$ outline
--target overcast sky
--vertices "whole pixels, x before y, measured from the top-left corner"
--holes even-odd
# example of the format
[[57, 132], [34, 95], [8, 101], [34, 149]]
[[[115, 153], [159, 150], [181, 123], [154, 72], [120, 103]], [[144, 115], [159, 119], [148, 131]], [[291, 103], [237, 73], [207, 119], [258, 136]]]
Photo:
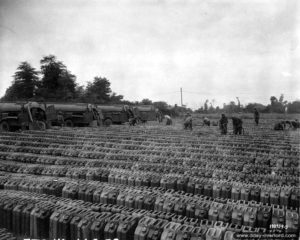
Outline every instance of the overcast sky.
[[188, 107], [197, 108], [203, 105], [205, 99], [215, 99], [215, 105], [221, 105], [234, 99], [238, 96], [243, 104], [254, 102], [268, 103], [271, 95], [278, 97], [283, 92], [287, 100], [300, 99], [300, 72], [299, 29], [300, 17], [298, 0], [184, 0], [42, 0], [0, 0], [0, 96], [4, 95], [6, 89], [11, 83], [13, 75], [20, 61], [26, 61], [39, 70], [39, 60], [46, 55], [53, 54], [66, 65], [71, 72], [76, 75], [78, 84], [84, 85], [96, 76], [106, 77], [110, 80], [112, 90], [130, 100], [140, 100], [144, 98], [166, 101], [170, 104], [180, 104], [180, 87], [183, 87], [183, 101]]

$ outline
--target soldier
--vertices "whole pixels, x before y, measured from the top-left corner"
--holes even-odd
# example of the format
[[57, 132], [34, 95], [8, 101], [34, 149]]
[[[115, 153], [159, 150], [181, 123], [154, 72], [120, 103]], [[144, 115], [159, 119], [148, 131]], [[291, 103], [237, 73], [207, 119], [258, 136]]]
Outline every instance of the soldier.
[[221, 134], [226, 135], [227, 133], [227, 128], [228, 120], [226, 116], [224, 115], [226, 114], [222, 114], [221, 117], [221, 119], [219, 121], [219, 125], [221, 132]]
[[129, 122], [129, 125], [132, 126], [136, 124], [136, 119], [133, 112], [129, 107], [128, 105], [125, 105], [124, 108], [125, 111]]
[[283, 121], [276, 123], [274, 126], [274, 130], [279, 131], [283, 131], [285, 129], [286, 125], [285, 126], [285, 121]]
[[242, 119], [241, 119], [237, 117], [232, 117], [233, 128], [233, 132], [236, 136], [237, 134], [241, 135], [242, 134], [243, 126], [242, 127], [243, 122]]
[[300, 127], [300, 124], [297, 119], [289, 121], [284, 121], [285, 128], [287, 128], [288, 125], [288, 129], [293, 128], [291, 129], [296, 129]]
[[156, 114], [156, 118], [159, 123], [163, 122], [162, 121], [162, 114], [160, 110], [159, 109], [155, 109]]
[[254, 117], [256, 125], [260, 124], [259, 123], [260, 114], [259, 113], [257, 109], [255, 107], [254, 110]]
[[184, 129], [188, 129], [191, 130], [193, 129], [192, 122], [192, 117], [190, 113], [187, 113], [184, 121]]
[[164, 117], [166, 120], [166, 125], [172, 125], [172, 120], [170, 116], [169, 115], [165, 115]]
[[203, 122], [203, 127], [205, 125], [210, 126], [210, 120], [206, 117], [204, 117]]
[[57, 117], [58, 125], [62, 127], [64, 126], [64, 119], [62, 111], [58, 111]]
[[295, 121], [291, 121], [291, 124], [294, 129], [300, 128], [300, 124], [298, 120], [298, 119], [293, 120]]

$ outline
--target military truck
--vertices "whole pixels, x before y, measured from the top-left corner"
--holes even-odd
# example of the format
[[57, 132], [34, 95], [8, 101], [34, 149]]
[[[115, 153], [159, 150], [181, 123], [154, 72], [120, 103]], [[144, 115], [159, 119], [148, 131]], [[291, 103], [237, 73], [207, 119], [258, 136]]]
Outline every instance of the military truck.
[[125, 106], [121, 105], [97, 105], [97, 109], [102, 111], [102, 112], [104, 119], [103, 123], [107, 126], [107, 125], [116, 124], [121, 124], [129, 121], [128, 116], [125, 110]]
[[136, 115], [138, 121], [145, 123], [145, 122], [150, 121], [156, 121], [156, 116], [155, 107], [152, 105], [140, 105], [142, 106], [137, 106], [133, 107], [134, 114]]
[[56, 117], [55, 112], [54, 106], [50, 104], [47, 108], [44, 104], [42, 104], [35, 102], [0, 102], [0, 131], [12, 131], [20, 129], [24, 130], [29, 129], [44, 129], [50, 125], [49, 123]]
[[[57, 114], [61, 114], [63, 116], [64, 124], [65, 126], [70, 127], [78, 126], [85, 127], [83, 126], [102, 125], [103, 119], [102, 112], [98, 110], [97, 109], [94, 104], [80, 103], [47, 103], [47, 105], [53, 105], [55, 109]], [[56, 120], [52, 122], [52, 125], [58, 125], [58, 119], [56, 119]]]

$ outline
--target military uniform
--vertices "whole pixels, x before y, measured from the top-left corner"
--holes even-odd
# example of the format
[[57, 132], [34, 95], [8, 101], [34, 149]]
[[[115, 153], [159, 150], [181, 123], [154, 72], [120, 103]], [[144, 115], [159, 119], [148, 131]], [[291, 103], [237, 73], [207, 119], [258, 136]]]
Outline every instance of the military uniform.
[[169, 115], [165, 115], [164, 117], [166, 120], [166, 125], [172, 125], [172, 120], [170, 116]]
[[254, 111], [254, 117], [256, 125], [260, 124], [259, 123], [259, 116], [260, 118], [259, 113], [256, 108]]
[[219, 125], [221, 132], [221, 134], [226, 135], [227, 133], [227, 128], [228, 120], [226, 116], [224, 115], [226, 114], [222, 114], [222, 116], [220, 120], [219, 121]]
[[188, 114], [185, 119], [184, 124], [184, 129], [188, 129], [192, 130], [193, 129], [192, 122], [192, 116], [189, 114]]
[[242, 127], [243, 122], [240, 118], [234, 117], [232, 117], [233, 128], [233, 132], [236, 136], [237, 134], [241, 135], [242, 134], [243, 126]]
[[211, 126], [210, 125], [210, 121], [206, 116], [203, 121], [203, 125]]

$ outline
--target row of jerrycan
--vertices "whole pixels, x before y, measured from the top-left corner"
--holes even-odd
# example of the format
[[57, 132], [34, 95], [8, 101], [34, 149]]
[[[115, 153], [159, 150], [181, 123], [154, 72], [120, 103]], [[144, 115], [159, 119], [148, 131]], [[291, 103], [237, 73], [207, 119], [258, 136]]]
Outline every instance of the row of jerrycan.
[[232, 184], [226, 181], [214, 182], [201, 179], [202, 180], [190, 180], [187, 184], [186, 192], [190, 193], [203, 195], [214, 198], [219, 198], [250, 201], [252, 200], [263, 203], [268, 204], [279, 205], [288, 207], [299, 208], [300, 192], [299, 188], [293, 187], [268, 187], [268, 188], [263, 185], [243, 184]]
[[[63, 197], [82, 200], [92, 202], [98, 202], [106, 204], [115, 204], [131, 208], [139, 209], [154, 210], [172, 213], [179, 215], [186, 215], [190, 217], [195, 217], [200, 219], [211, 218], [211, 220], [216, 220], [214, 215], [220, 216], [223, 211], [219, 209], [213, 209], [208, 203], [206, 207], [200, 206], [202, 207], [197, 206], [197, 209], [192, 209], [191, 205], [183, 202], [177, 201], [171, 199], [167, 200], [164, 198], [158, 197], [154, 195], [148, 195], [144, 196], [143, 194], [136, 195], [132, 193], [125, 194], [118, 191], [120, 190], [113, 188], [106, 188], [105, 190], [100, 188], [96, 189], [88, 187], [84, 185], [79, 187], [75, 186], [75, 188], [69, 187], [68, 188], [64, 187], [62, 193]], [[240, 225], [244, 225], [255, 226], [256, 218], [252, 216], [253, 221], [250, 223], [244, 219], [248, 217], [247, 213], [250, 211], [246, 211], [241, 208], [234, 211], [232, 211], [232, 216], [227, 213], [226, 215], [228, 220], [222, 218], [218, 219], [226, 222], [230, 222], [230, 219], [236, 219], [234, 217], [244, 218], [239, 220]], [[241, 200], [237, 205], [242, 205]], [[8, 181], [8, 186], [10, 186], [10, 181]], [[58, 194], [53, 194], [51, 195], [60, 195]], [[12, 187], [7, 189], [13, 189]], [[48, 194], [51, 194], [49, 191]], [[230, 210], [226, 212], [230, 212]]]
[[[97, 239], [109, 239], [107, 238], [133, 239], [133, 234], [138, 221], [137, 216], [126, 215], [122, 214], [102, 213], [96, 213], [82, 206], [75, 205], [74, 207], [66, 206], [68, 202], [63, 206], [59, 206], [49, 202], [45, 202], [42, 204], [34, 204], [29, 201], [17, 202], [7, 199], [1, 203], [0, 210], [1, 217], [0, 220], [0, 227], [4, 227], [13, 232], [18, 236], [35, 238], [38, 239], [53, 239], [57, 238], [74, 239], [92, 239], [103, 236]], [[102, 220], [105, 220], [106, 225], [100, 232], [99, 228]]]
[[[28, 234], [28, 235], [41, 238], [47, 236], [48, 232], [48, 226], [51, 213], [55, 210], [53, 204], [44, 204], [37, 207], [31, 204], [24, 204], [25, 213], [22, 217], [27, 217], [27, 221], [20, 221], [23, 223], [28, 223], [25, 226], [25, 235]], [[3, 217], [1, 224], [17, 233], [19, 232], [13, 227], [23, 229], [22, 225], [18, 224], [14, 217], [18, 216], [20, 216], [20, 210], [23, 207], [19, 205], [14, 206], [11, 201], [10, 201], [3, 204], [3, 211], [1, 214]], [[218, 222], [217, 226], [219, 227], [226, 228], [229, 224], [225, 222], [220, 221], [208, 220], [201, 220], [200, 223], [182, 222], [179, 216], [172, 215], [174, 217], [167, 219], [181, 224], [191, 225], [198, 226], [196, 225], [204, 226], [202, 225], [213, 227]], [[273, 213], [276, 210], [276, 214], [273, 215], [279, 216], [274, 221], [272, 218], [272, 224], [284, 223], [279, 219], [284, 217], [283, 209], [277, 209], [273, 209]], [[89, 214], [89, 219], [93, 219], [93, 217], [88, 211], [81, 209], [76, 208], [73, 212], [75, 216], [79, 216], [83, 214]], [[247, 227], [251, 230], [251, 226], [246, 226], [242, 227], [237, 224], [230, 224], [231, 227], [237, 229]], [[71, 213], [72, 211], [68, 208], [65, 212]], [[104, 209], [102, 204], [101, 210], [108, 210], [108, 208]], [[114, 234], [108, 235], [112, 237], [116, 233], [112, 233]], [[82, 223], [84, 226], [88, 223]], [[59, 209], [60, 211], [63, 212], [63, 209]], [[68, 202], [67, 201], [68, 205], [72, 202]], [[147, 215], [145, 212], [142, 214]], [[219, 207], [216, 203], [216, 207]], [[17, 217], [17, 220], [21, 218]], [[82, 233], [79, 233], [80, 237]], [[63, 218], [66, 220], [66, 217]], [[53, 234], [55, 234], [55, 230]], [[55, 216], [52, 217], [55, 218]]]
[[134, 236], [134, 240], [160, 239], [163, 240], [198, 240], [205, 239], [210, 240], [223, 239], [224, 234], [228, 231], [233, 234], [235, 232], [240, 232], [244, 231], [253, 232], [265, 232], [265, 230], [260, 228], [253, 228], [245, 226], [241, 227], [233, 224], [224, 223], [220, 221], [215, 222], [209, 221], [201, 221], [199, 225], [196, 226], [167, 221], [167, 220], [151, 218], [146, 216], [140, 220], [135, 230]]
[[[182, 215], [188, 217], [199, 219], [207, 219], [215, 221], [219, 220], [226, 222], [232, 222], [238, 225], [244, 225], [253, 227], [257, 225], [267, 228], [270, 222], [270, 219], [272, 215], [271, 211], [271, 207], [266, 204], [259, 205], [253, 201], [249, 203], [245, 201], [226, 201], [228, 203], [237, 205], [234, 208], [229, 205], [215, 202], [213, 205], [208, 202], [195, 203], [191, 202], [183, 202], [178, 199], [172, 198], [159, 197], [154, 195], [147, 195], [131, 193], [130, 191], [126, 193], [122, 192], [115, 188], [90, 188], [84, 185], [79, 187], [75, 185], [71, 186], [65, 187], [62, 194], [64, 197], [97, 203], [109, 204], [123, 206], [136, 209], [155, 210], [177, 215]], [[283, 214], [283, 219], [285, 215], [284, 209], [280, 209]], [[258, 209], [250, 207], [251, 206], [259, 206]], [[274, 215], [274, 219], [276, 219], [277, 215]], [[290, 224], [292, 229], [294, 227]]]
[[[52, 143], [52, 147], [56, 147], [56, 148], [60, 147], [59, 144], [53, 145]], [[25, 140], [29, 137], [27, 136], [23, 138], [20, 138], [24, 141], [27, 141]], [[43, 146], [43, 145], [44, 144], [38, 143], [37, 146]], [[39, 140], [42, 142], [46, 141], [45, 140], [44, 138], [43, 140]], [[199, 152], [199, 145], [197, 145], [198, 146], [197, 149]], [[108, 139], [111, 141], [113, 141], [113, 139]], [[208, 147], [211, 145], [204, 145]], [[48, 146], [49, 147], [47, 144], [45, 145], [44, 146]], [[201, 147], [203, 144], [200, 145]], [[112, 143], [109, 144], [112, 145]], [[29, 145], [32, 146], [32, 144]], [[25, 145], [27, 144], [22, 144]], [[253, 148], [252, 151], [254, 150]], [[62, 144], [64, 144], [63, 142]], [[63, 147], [62, 145], [61, 147]], [[110, 147], [112, 147], [111, 145]], [[92, 148], [91, 150], [93, 150]], [[257, 150], [256, 148], [255, 150]], [[50, 142], [51, 144], [51, 141]], [[243, 151], [244, 153], [244, 150]]]
[[[137, 194], [133, 191], [132, 193], [129, 191], [125, 193], [114, 188], [98, 188], [94, 191], [83, 186], [80, 191], [79, 189], [66, 188], [72, 193], [65, 194], [64, 191], [62, 196], [96, 203], [111, 204], [115, 204], [129, 208], [151, 210], [163, 212], [198, 219], [207, 219], [215, 221], [232, 222], [238, 225], [243, 225], [252, 227], [261, 226], [267, 229], [271, 221], [271, 217], [273, 223], [280, 215], [275, 215], [279, 210], [285, 217], [285, 208], [275, 205], [263, 204], [252, 201], [249, 202], [242, 200], [237, 201], [231, 200], [224, 201], [224, 204], [216, 202], [202, 201], [180, 201], [179, 198], [169, 196], [167, 197], [160, 196], [153, 194], [149, 194], [145, 195], [142, 193]], [[299, 216], [295, 214], [293, 216], [296, 220]], [[294, 213], [297, 211], [291, 211]]]
[[[259, 175], [256, 175], [256, 177], [252, 177], [249, 179], [248, 180], [250, 181], [257, 180], [262, 183], [265, 178], [268, 178], [267, 182], [271, 182], [275, 183], [274, 181], [280, 181], [280, 177], [276, 180], [276, 178], [275, 177], [271, 177], [271, 179], [269, 179], [270, 177], [263, 174]], [[126, 168], [128, 169], [132, 166], [132, 162], [124, 165], [123, 162], [121, 165], [121, 162], [116, 162], [116, 163], [115, 167], [122, 168], [122, 169]], [[227, 174], [227, 179], [228, 181], [230, 176], [232, 178], [233, 175], [238, 175], [234, 178], [241, 178], [241, 177], [243, 174], [244, 173], [234, 172], [230, 172], [230, 174]], [[71, 176], [72, 176], [75, 178], [77, 177], [86, 179], [85, 178], [85, 174], [79, 174], [79, 176], [73, 176], [73, 171], [68, 171], [68, 172], [64, 174]], [[57, 173], [52, 173], [53, 170], [51, 169], [46, 169], [45, 172], [43, 170], [43, 174], [51, 175], [55, 174], [54, 175]], [[206, 174], [202, 175], [205, 176], [207, 175], [208, 169], [202, 168], [204, 169], [200, 169]], [[284, 176], [281, 180], [282, 183], [280, 184], [286, 183], [287, 178], [284, 178]], [[82, 164], [85, 165], [85, 163], [88, 163], [88, 160], [87, 162], [80, 160], [80, 162], [78, 159], [78, 163], [79, 161], [82, 166]], [[107, 167], [111, 167], [112, 162], [107, 162]], [[227, 171], [219, 170], [213, 172], [219, 172], [220, 175], [222, 172], [226, 172]], [[169, 170], [175, 166], [170, 165], [169, 167], [170, 169]], [[102, 165], [104, 165], [101, 167], [105, 167], [105, 160]], [[60, 164], [64, 164], [62, 163], [57, 163]], [[179, 167], [178, 172], [180, 169]], [[210, 177], [211, 176], [206, 176], [208, 177]], [[237, 176], [240, 175], [242, 175], [241, 176]], [[155, 169], [158, 170], [160, 169]]]
[[[212, 183], [208, 183], [204, 181], [199, 181], [196, 183], [190, 181], [187, 188], [187, 192], [193, 192], [193, 194], [198, 194], [214, 198], [214, 199], [221, 198], [227, 198], [235, 200], [255, 201], [260, 202], [267, 204], [279, 205], [284, 206], [288, 206], [294, 208], [299, 208], [300, 191], [299, 188], [278, 188], [274, 187], [270, 188], [266, 188], [259, 186], [255, 186], [243, 185], [239, 184], [231, 185], [227, 183], [216, 183], [212, 185]], [[12, 180], [1, 181], [0, 188], [16, 190], [32, 191], [41, 192], [57, 196], [60, 196], [64, 184], [63, 182], [51, 181], [46, 183], [34, 182], [36, 183], [22, 181], [20, 179]], [[192, 188], [195, 188], [194, 192]]]
[[[39, 172], [34, 172], [34, 174], [39, 174], [55, 176], [62, 176], [64, 175], [68, 177], [84, 179], [92, 177], [93, 179], [93, 174], [82, 166], [81, 170], [80, 167], [69, 170], [67, 170], [64, 168], [57, 169], [53, 168], [47, 168], [43, 169], [42, 166], [38, 169], [33, 169]], [[272, 181], [274, 183], [279, 181], [281, 185], [285, 183], [286, 185], [295, 185], [298, 182], [296, 177], [292, 178], [280, 177], [272, 177], [265, 183], [269, 183]], [[176, 179], [168, 178], [162, 180], [161, 186], [168, 188], [176, 189]], [[255, 177], [250, 177], [249, 181], [257, 180], [259, 182], [264, 182], [268, 176], [262, 175], [255, 175]], [[229, 176], [238, 175], [243, 173], [237, 173], [229, 172], [231, 173], [226, 175], [226, 179], [229, 180]], [[178, 190], [184, 190], [185, 184], [183, 183], [179, 183]], [[208, 171], [207, 169], [200, 169], [206, 174], [202, 175], [208, 177], [210, 176], [206, 176]], [[122, 168], [126, 167], [117, 163], [115, 167]], [[219, 174], [227, 171], [217, 170], [213, 173], [219, 172]], [[132, 179], [127, 184], [134, 184]], [[129, 164], [126, 168], [130, 168], [132, 165], [132, 163]], [[148, 179], [145, 184], [151, 185]], [[291, 182], [292, 180], [291, 184], [289, 184], [287, 181], [289, 178]], [[111, 168], [111, 162], [107, 163]], [[23, 168], [19, 169], [24, 172]], [[9, 168], [8, 164], [6, 167], [4, 168]], [[136, 184], [140, 184], [138, 180]], [[10, 169], [5, 169], [8, 171]], [[181, 181], [183, 180], [178, 180]]]
[[13, 190], [41, 193], [48, 194], [48, 195], [61, 196], [63, 187], [65, 186], [65, 182], [51, 181], [39, 181], [41, 182], [19, 179], [7, 179], [3, 181], [0, 181], [0, 189]]
[[80, 212], [75, 215], [68, 213], [60, 211], [54, 211], [50, 217], [49, 236], [50, 240], [51, 239], [63, 238], [67, 240], [78, 239], [85, 239], [89, 240], [94, 239], [122, 239], [126, 240], [133, 239], [133, 235], [138, 222], [138, 218], [134, 216], [117, 213], [113, 214], [109, 212], [104, 212], [98, 213], [94, 212], [88, 213]]

